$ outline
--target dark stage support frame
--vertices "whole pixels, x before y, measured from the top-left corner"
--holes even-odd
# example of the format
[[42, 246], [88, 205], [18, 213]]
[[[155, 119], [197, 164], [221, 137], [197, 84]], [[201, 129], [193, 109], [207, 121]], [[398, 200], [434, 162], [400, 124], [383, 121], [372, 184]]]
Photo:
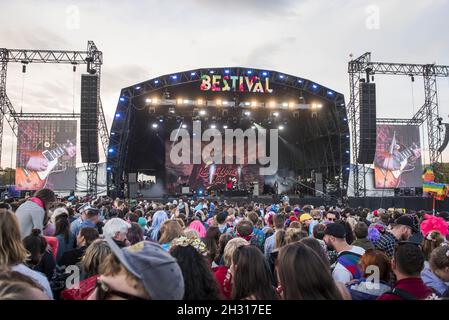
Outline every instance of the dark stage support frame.
[[352, 138], [351, 142], [353, 167], [352, 165], [354, 197], [366, 196], [366, 175], [368, 171], [368, 166], [362, 165], [361, 169], [363, 174], [359, 175], [359, 165], [357, 162], [360, 140], [359, 126], [360, 118], [359, 83], [363, 81], [369, 82], [371, 77], [377, 74], [388, 75], [399, 75], [412, 77], [419, 76], [423, 77], [425, 93], [425, 103], [410, 120], [401, 122], [403, 124], [419, 124], [427, 123], [429, 154], [431, 164], [434, 165], [441, 161], [441, 151], [438, 150], [441, 143], [441, 118], [439, 117], [437, 87], [437, 77], [449, 77], [449, 66], [430, 64], [411, 64], [397, 63], [371, 62], [371, 53], [367, 52], [356, 59], [352, 60], [348, 63], [348, 70], [350, 86], [350, 100], [347, 107], [350, 124]]
[[[103, 56], [93, 41], [88, 41], [87, 47], [87, 51], [45, 50], [21, 49], [12, 49], [0, 48], [0, 59], [1, 63], [0, 74], [0, 161], [1, 157], [3, 134], [3, 127], [5, 118], [11, 128], [14, 135], [17, 136], [17, 127], [19, 118], [59, 118], [57, 119], [79, 117], [79, 114], [67, 114], [17, 113], [8, 96], [6, 91], [7, 77], [7, 69], [8, 63], [21, 63], [25, 66], [31, 63], [68, 64], [72, 64], [76, 71], [76, 66], [86, 64], [88, 73], [93, 74], [98, 74], [100, 79], [101, 73], [101, 66], [103, 63]], [[107, 150], [109, 143], [109, 134], [100, 97], [99, 100], [99, 133], [105, 155], [107, 157]], [[96, 195], [97, 191], [97, 180], [98, 164], [87, 164], [88, 172], [88, 191]], [[100, 82], [99, 82], [98, 92], [100, 96]]]

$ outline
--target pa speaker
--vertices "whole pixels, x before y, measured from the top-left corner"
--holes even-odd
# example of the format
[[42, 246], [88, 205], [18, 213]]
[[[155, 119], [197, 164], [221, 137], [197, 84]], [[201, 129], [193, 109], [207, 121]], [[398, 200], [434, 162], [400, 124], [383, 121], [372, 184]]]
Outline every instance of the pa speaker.
[[80, 127], [81, 149], [81, 157], [83, 163], [99, 163], [98, 138], [98, 120], [99, 98], [99, 80], [97, 75], [84, 74], [81, 78], [81, 116]]
[[360, 98], [360, 122], [359, 131], [360, 141], [357, 161], [361, 164], [373, 164], [376, 148], [376, 88], [375, 83], [361, 83], [359, 88]]

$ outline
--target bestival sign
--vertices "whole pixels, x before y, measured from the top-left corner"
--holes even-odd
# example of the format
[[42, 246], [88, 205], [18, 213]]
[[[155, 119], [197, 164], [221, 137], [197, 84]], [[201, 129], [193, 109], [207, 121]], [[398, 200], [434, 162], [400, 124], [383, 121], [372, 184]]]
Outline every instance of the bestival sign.
[[256, 76], [245, 76], [213, 75], [211, 76], [207, 75], [203, 75], [201, 78], [202, 81], [200, 87], [201, 91], [228, 92], [241, 92], [264, 93], [272, 93], [273, 89], [270, 86], [270, 80], [268, 77], [263, 80]]

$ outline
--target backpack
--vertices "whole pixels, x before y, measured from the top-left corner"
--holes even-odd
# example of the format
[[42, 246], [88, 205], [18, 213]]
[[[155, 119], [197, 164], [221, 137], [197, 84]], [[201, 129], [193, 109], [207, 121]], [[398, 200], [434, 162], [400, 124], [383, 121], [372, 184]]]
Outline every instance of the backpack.
[[345, 251], [338, 255], [336, 262], [339, 263], [349, 271], [352, 275], [353, 279], [358, 279], [362, 278], [362, 274], [361, 271], [358, 266], [358, 261], [360, 260], [361, 256], [362, 255], [352, 252]]
[[408, 292], [397, 288], [394, 288], [390, 291], [386, 293], [398, 296], [404, 299], [405, 300], [417, 300], [417, 298], [412, 294]]

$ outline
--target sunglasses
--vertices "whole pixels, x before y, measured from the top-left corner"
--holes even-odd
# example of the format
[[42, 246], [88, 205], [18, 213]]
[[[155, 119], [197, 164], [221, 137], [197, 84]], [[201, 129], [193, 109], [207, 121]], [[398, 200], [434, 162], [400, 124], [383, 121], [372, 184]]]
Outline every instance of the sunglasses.
[[328, 221], [336, 221], [336, 218], [327, 218]]
[[126, 300], [145, 300], [143, 298], [117, 291], [111, 290], [107, 284], [100, 280], [97, 280], [96, 286], [97, 292], [97, 300], [106, 300], [108, 297], [113, 296], [117, 296], [122, 298]]

